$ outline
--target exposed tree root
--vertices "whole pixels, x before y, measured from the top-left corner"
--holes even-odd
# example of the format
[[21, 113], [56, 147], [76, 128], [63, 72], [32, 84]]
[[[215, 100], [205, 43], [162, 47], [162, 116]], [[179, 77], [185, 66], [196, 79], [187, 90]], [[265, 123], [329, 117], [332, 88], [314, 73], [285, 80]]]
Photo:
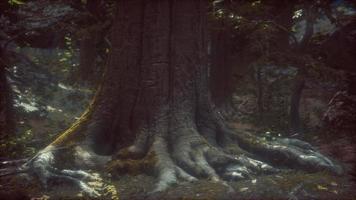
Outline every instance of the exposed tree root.
[[342, 167], [334, 161], [321, 154], [313, 147], [309, 143], [296, 139], [280, 138], [270, 141], [263, 140], [263, 139], [245, 132], [239, 131], [235, 132], [230, 129], [224, 127], [223, 130], [228, 137], [232, 138], [233, 141], [238, 142], [239, 146], [246, 150], [255, 155], [260, 159], [275, 165], [297, 169], [301, 169], [306, 171], [313, 172], [324, 170], [328, 171], [335, 174], [339, 175], [343, 173]]
[[[160, 153], [157, 157], [158, 183], [155, 191], [161, 191], [165, 189], [170, 185], [175, 184], [179, 181], [194, 181], [200, 178], [206, 178], [212, 181], [221, 183], [227, 186], [231, 189], [225, 181], [228, 180], [235, 180], [241, 178], [247, 178], [256, 173], [264, 172], [269, 173], [277, 171], [272, 167], [256, 160], [241, 156], [239, 157], [230, 155], [224, 152], [223, 150], [209, 144], [206, 139], [202, 136], [194, 129], [182, 129], [183, 133], [177, 135], [183, 136], [179, 138], [175, 138], [172, 148], [169, 150], [167, 149], [167, 154]], [[165, 149], [161, 147], [168, 142], [157, 138], [153, 144], [161, 153]]]
[[[84, 131], [82, 130], [88, 122], [90, 118], [96, 102], [96, 96], [95, 96], [87, 109], [75, 123], [61, 134], [50, 144], [21, 166], [16, 169], [14, 173], [26, 173], [38, 178], [42, 184], [44, 188], [48, 188], [48, 182], [51, 180], [64, 180], [72, 183], [78, 187], [84, 193], [90, 197], [99, 197], [101, 188], [90, 186], [91, 182], [100, 182], [101, 178], [97, 174], [91, 173], [81, 170], [77, 170], [59, 169], [55, 167], [56, 157], [56, 153], [63, 153], [65, 149], [69, 149], [78, 145], [85, 148], [85, 144], [80, 144], [78, 143], [84, 140]], [[104, 160], [109, 158], [108, 157], [95, 155], [93, 152], [85, 152], [90, 155], [90, 159]]]
[[[233, 142], [235, 146], [239, 148], [239, 154], [231, 154], [226, 152], [222, 145], [211, 144], [197, 129], [193, 127], [188, 128], [186, 127], [169, 132], [169, 134], [163, 134], [155, 133], [153, 141], [147, 145], [151, 145], [149, 152], [155, 154], [154, 161], [149, 164], [155, 163], [154, 168], [156, 171], [158, 181], [154, 192], [164, 190], [168, 187], [182, 181], [194, 181], [201, 178], [206, 178], [213, 181], [221, 183], [229, 187], [227, 181], [251, 178], [261, 174], [266, 174], [277, 173], [283, 170], [288, 170], [289, 168], [298, 169], [314, 172], [324, 170], [337, 174], [342, 174], [343, 170], [339, 165], [319, 153], [308, 143], [295, 139], [279, 139], [272, 141], [267, 141], [248, 133], [242, 133], [223, 126], [217, 126], [216, 131], [221, 131], [223, 136], [230, 138], [227, 140]], [[147, 161], [140, 160], [142, 165], [147, 165]], [[129, 149], [133, 150], [138, 148], [132, 145]], [[280, 167], [275, 169], [274, 165]]]
[[54, 168], [54, 155], [51, 150], [46, 152], [41, 153], [32, 164], [31, 168], [33, 169], [33, 173], [38, 177], [45, 188], [47, 188], [47, 182], [51, 179], [61, 179], [73, 182], [76, 185], [85, 193], [92, 197], [99, 197], [100, 195], [95, 189], [89, 186], [86, 182], [89, 181], [95, 181], [98, 179], [90, 173], [80, 170], [61, 170]]
[[[251, 178], [260, 174], [268, 174], [280, 172], [282, 170], [272, 166], [292, 167], [309, 171], [327, 170], [337, 174], [342, 173], [342, 169], [326, 157], [320, 154], [309, 144], [300, 140], [290, 139], [280, 139], [273, 141], [266, 141], [247, 133], [236, 132], [229, 128], [216, 126], [216, 132], [221, 131], [224, 137], [228, 137], [230, 142], [240, 149], [238, 154], [233, 154], [226, 152], [223, 145], [219, 145], [217, 141], [212, 144], [194, 126], [189, 127], [185, 127], [174, 130], [160, 132], [149, 130], [153, 133], [144, 133], [151, 136], [144, 139], [139, 136], [134, 145], [120, 151], [116, 156], [117, 160], [110, 161], [106, 169], [108, 173], [119, 174], [127, 173], [134, 174], [138, 174], [143, 172], [150, 173], [155, 172], [157, 179], [157, 184], [156, 188], [153, 192], [163, 191], [169, 187], [182, 181], [192, 182], [201, 178], [205, 178], [215, 182], [218, 182], [231, 188], [226, 181], [228, 181]], [[22, 169], [26, 169], [38, 178], [46, 188], [49, 180], [54, 179], [60, 179], [69, 181], [75, 184], [85, 193], [91, 197], [100, 197], [100, 189], [90, 186], [88, 182], [98, 180], [98, 177], [94, 176], [90, 173], [80, 170], [61, 170], [54, 167], [56, 148], [60, 148], [63, 141], [67, 144], [72, 141], [75, 137], [67, 132], [60, 137], [24, 165]], [[166, 125], [162, 125], [158, 130], [165, 130]]]
[[[180, 119], [185, 121], [184, 126], [173, 128], [169, 126], [168, 120], [157, 120], [153, 127], [142, 129], [133, 145], [119, 151], [112, 161], [107, 164], [106, 171], [113, 174], [120, 174], [125, 173], [136, 174], [144, 172], [150, 174], [154, 172], [157, 178], [156, 188], [153, 192], [163, 191], [169, 187], [182, 181], [191, 182], [203, 178], [225, 185], [231, 189], [227, 181], [251, 178], [261, 174], [268, 174], [280, 172], [284, 168], [291, 168], [312, 171], [326, 170], [338, 174], [342, 174], [342, 168], [326, 157], [317, 152], [310, 144], [296, 139], [279, 139], [272, 141], [267, 141], [248, 133], [228, 128], [223, 121], [211, 114], [211, 109], [206, 116], [200, 119], [208, 123], [199, 123], [199, 129], [195, 125], [194, 121], [188, 118]], [[36, 176], [40, 180], [44, 187], [47, 187], [48, 181], [52, 179], [59, 179], [68, 181], [74, 184], [90, 197], [100, 197], [102, 189], [89, 185], [93, 181], [97, 181], [101, 178], [83, 170], [58, 169], [55, 167], [56, 153], [62, 153], [60, 149], [78, 146], [77, 142], [84, 139], [80, 131], [89, 118], [94, 104], [93, 102], [88, 109], [76, 123], [53, 142], [25, 164], [18, 169]], [[109, 157], [99, 156], [87, 149], [88, 154], [99, 163]], [[237, 151], [226, 151], [227, 147], [234, 146]]]

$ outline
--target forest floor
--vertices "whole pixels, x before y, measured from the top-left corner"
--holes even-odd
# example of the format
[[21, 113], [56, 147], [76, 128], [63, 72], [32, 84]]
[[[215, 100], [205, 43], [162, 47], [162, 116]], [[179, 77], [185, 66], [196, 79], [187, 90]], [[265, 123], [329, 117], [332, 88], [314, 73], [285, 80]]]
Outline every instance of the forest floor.
[[[356, 199], [356, 185], [350, 181], [347, 177], [335, 177], [322, 172], [318, 173], [309, 174], [302, 172], [289, 172], [272, 175], [255, 177], [256, 179], [236, 181], [228, 183], [234, 188], [235, 192], [228, 192], [228, 188], [220, 184], [205, 180], [201, 180], [193, 183], [184, 183], [174, 186], [163, 192], [148, 195], [153, 189], [155, 185], [155, 180], [152, 176], [143, 175], [131, 176], [125, 175], [111, 181], [116, 188], [119, 198], [127, 200], [145, 199], [149, 200], [160, 199], [191, 200], [189, 199], [209, 200], [232, 199], [286, 199], [290, 200], [313, 199]], [[56, 183], [45, 190], [38, 185], [40, 184], [28, 185], [21, 181], [14, 182], [10, 177], [0, 179], [0, 199], [35, 199], [39, 200], [54, 199], [91, 199], [82, 195], [78, 189], [67, 183]]]
[[[196, 199], [203, 200], [238, 199], [286, 199], [290, 200], [313, 199], [356, 199], [356, 185], [345, 176], [341, 177], [336, 177], [322, 172], [311, 174], [303, 172], [290, 172], [271, 175], [260, 176], [247, 180], [228, 182], [236, 192], [229, 193], [227, 187], [204, 179], [193, 183], [184, 183], [174, 186], [163, 192], [148, 195], [154, 188], [156, 181], [154, 177], [142, 174], [135, 176], [124, 175], [117, 178], [104, 178], [104, 180], [115, 186], [119, 199], [129, 200], [142, 199], [178, 199], [183, 200]], [[19, 73], [27, 76], [31, 74], [38, 75], [37, 77], [28, 77], [26, 84], [14, 82], [13, 87], [20, 89], [13, 94], [16, 101], [15, 109], [20, 117], [17, 121], [18, 130], [14, 137], [1, 147], [1, 153], [10, 158], [22, 158], [30, 157], [45, 146], [76, 119], [85, 108], [91, 98], [93, 91], [87, 88], [72, 87], [65, 84], [64, 78], [58, 78], [59, 82], [54, 82], [47, 73], [40, 72], [38, 66], [30, 69], [33, 73]], [[70, 183], [60, 182], [52, 183], [47, 190], [41, 187], [40, 183], [33, 182], [30, 184], [22, 179], [10, 176], [0, 178], [0, 200], [23, 199], [43, 200], [52, 199], [89, 199], [81, 194], [79, 190]], [[267, 131], [257, 131], [255, 126], [245, 123], [236, 124], [235, 127], [252, 131], [265, 133]], [[348, 154], [341, 151], [339, 158]], [[44, 81], [38, 77], [47, 77]], [[24, 76], [19, 78], [24, 81]], [[37, 82], [32, 80], [42, 80]]]

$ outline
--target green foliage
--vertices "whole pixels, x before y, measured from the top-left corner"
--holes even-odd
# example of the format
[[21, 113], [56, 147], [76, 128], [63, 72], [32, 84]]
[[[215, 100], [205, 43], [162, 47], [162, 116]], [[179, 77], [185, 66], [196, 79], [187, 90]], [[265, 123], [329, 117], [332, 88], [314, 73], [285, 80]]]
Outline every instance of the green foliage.
[[65, 47], [64, 52], [59, 52], [58, 54], [59, 62], [61, 66], [60, 68], [61, 68], [62, 73], [68, 73], [72, 72], [74, 68], [78, 66], [78, 61], [77, 61], [75, 56], [76, 54], [77, 53], [71, 37], [70, 35], [66, 35], [64, 38], [65, 42]]
[[21, 0], [8, 0], [8, 3], [11, 5], [20, 5], [25, 4], [25, 2]]
[[13, 158], [21, 158], [33, 156], [37, 151], [39, 149], [36, 149], [27, 145], [30, 140], [34, 138], [34, 134], [31, 129], [27, 129], [21, 136], [13, 135], [9, 138], [7, 138], [2, 141], [0, 141], [0, 149], [1, 155], [2, 157]]
[[[243, 84], [239, 84], [236, 95], [244, 97], [255, 94], [255, 99], [249, 97], [251, 101], [255, 101], [256, 108], [250, 114], [245, 114], [239, 118], [246, 122], [258, 124], [261, 129], [267, 131], [288, 132], [290, 120], [290, 100], [296, 75], [291, 68], [304, 71], [303, 77], [309, 81], [305, 83], [328, 85], [338, 84], [344, 75], [340, 71], [333, 69], [331, 65], [327, 63], [320, 52], [326, 51], [322, 47], [324, 43], [332, 38], [330, 30], [339, 19], [332, 19], [332, 11], [332, 1], [270, 1], [216, 1], [211, 13], [212, 30], [225, 31], [227, 39], [234, 46], [228, 53], [230, 57], [235, 57], [236, 61], [234, 72], [242, 76]], [[301, 22], [312, 19], [318, 19], [313, 21], [315, 31], [310, 38], [306, 37], [306, 45], [301, 45], [301, 39], [308, 33]], [[302, 120], [304, 127], [309, 127], [309, 116], [321, 111], [304, 111]], [[257, 104], [261, 87], [262, 93], [263, 120], [261, 120], [261, 113], [258, 112]], [[324, 26], [327, 20], [331, 21], [325, 29], [319, 26]], [[261, 71], [259, 80], [257, 80], [257, 71]], [[338, 13], [335, 18], [341, 18], [342, 14]], [[322, 24], [320, 20], [325, 20]], [[282, 71], [287, 72], [277, 74]]]

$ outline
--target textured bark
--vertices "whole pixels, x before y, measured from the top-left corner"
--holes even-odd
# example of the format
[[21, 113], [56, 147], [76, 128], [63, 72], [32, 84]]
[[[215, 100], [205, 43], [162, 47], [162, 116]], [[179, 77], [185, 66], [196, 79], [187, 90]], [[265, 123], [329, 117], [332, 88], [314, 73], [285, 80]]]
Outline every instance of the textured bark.
[[213, 99], [216, 106], [220, 107], [227, 103], [227, 102], [231, 97], [234, 89], [233, 84], [233, 66], [231, 60], [232, 46], [233, 42], [231, 38], [230, 33], [227, 28], [224, 24], [224, 22], [221, 24], [217, 24], [217, 29], [212, 31], [211, 44], [211, 58], [210, 83]]
[[[301, 125], [302, 127], [299, 110], [300, 105], [300, 101], [302, 97], [302, 93], [305, 86], [306, 71], [307, 71], [305, 64], [304, 63], [298, 66], [298, 71], [294, 82], [294, 86], [292, 90], [290, 105], [290, 132], [293, 134], [301, 132]], [[307, 4], [305, 9], [306, 15], [306, 26], [304, 34], [302, 39], [298, 45], [296, 51], [297, 49], [297, 54], [300, 54], [300, 56], [303, 56], [303, 52], [307, 51], [311, 40], [314, 33], [314, 25], [316, 18], [316, 8], [311, 4]]]
[[[90, 83], [96, 82], [98, 75], [98, 68], [96, 64], [96, 58], [98, 57], [98, 53], [99, 49], [98, 46], [103, 40], [104, 35], [102, 29], [107, 28], [103, 24], [105, 21], [105, 14], [106, 10], [103, 7], [104, 1], [100, 0], [87, 1], [85, 6], [86, 10], [90, 15], [83, 21], [81, 25], [85, 27], [86, 31], [80, 41], [80, 53], [79, 68], [77, 72], [73, 74], [77, 80], [75, 81], [84, 81]], [[78, 4], [81, 5], [82, 3]]]
[[[106, 112], [113, 116], [107, 117], [96, 117], [107, 123], [111, 121], [109, 138], [115, 137], [120, 145], [127, 145], [138, 135], [134, 134], [144, 131], [149, 132], [157, 118], [167, 118], [169, 114], [171, 118], [187, 118], [178, 123], [185, 123], [188, 118], [193, 122], [195, 118], [197, 97], [196, 84], [200, 65], [207, 67], [202, 58], [204, 53], [202, 45], [205, 39], [199, 24], [199, 5], [191, 6], [189, 2], [179, 3], [164, 1], [156, 1], [152, 3], [147, 3], [140, 1], [121, 1], [118, 6], [119, 10], [117, 18], [118, 24], [114, 26], [112, 41], [113, 51], [111, 56], [106, 84], [107, 91], [102, 92], [102, 108], [98, 109], [99, 113], [93, 116], [99, 116]], [[119, 110], [120, 114], [115, 116], [112, 110]], [[121, 96], [107, 98], [114, 95], [125, 94], [125, 98]], [[196, 25], [184, 22], [193, 21]], [[115, 99], [116, 102], [109, 102], [109, 99]], [[126, 12], [120, 12], [121, 8]]]

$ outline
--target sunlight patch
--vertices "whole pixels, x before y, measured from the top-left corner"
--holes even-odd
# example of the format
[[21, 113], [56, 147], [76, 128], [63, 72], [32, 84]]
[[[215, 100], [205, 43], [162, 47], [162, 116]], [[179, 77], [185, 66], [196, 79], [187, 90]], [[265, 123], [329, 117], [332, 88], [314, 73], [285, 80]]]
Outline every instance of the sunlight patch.
[[64, 90], [72, 91], [73, 89], [73, 88], [65, 85], [61, 83], [58, 83], [58, 87]]

